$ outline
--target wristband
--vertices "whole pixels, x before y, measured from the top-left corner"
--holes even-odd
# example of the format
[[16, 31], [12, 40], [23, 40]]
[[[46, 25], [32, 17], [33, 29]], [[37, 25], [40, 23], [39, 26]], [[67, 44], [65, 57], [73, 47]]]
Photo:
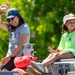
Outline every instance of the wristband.
[[10, 59], [13, 59], [15, 56], [14, 57], [10, 56], [9, 55]]
[[62, 52], [60, 50], [56, 50], [58, 52]]
[[11, 55], [10, 57], [9, 55], [10, 59], [12, 59]]

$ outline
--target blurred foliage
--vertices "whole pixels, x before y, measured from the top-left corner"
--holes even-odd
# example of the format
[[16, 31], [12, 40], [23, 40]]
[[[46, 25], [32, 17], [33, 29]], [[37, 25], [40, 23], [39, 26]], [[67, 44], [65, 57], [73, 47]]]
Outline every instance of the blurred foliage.
[[[4, 3], [8, 1], [11, 3], [10, 9], [12, 7], [13, 7], [17, 8], [20, 12], [20, 13], [25, 20], [28, 24], [31, 30], [31, 38], [30, 42], [33, 43], [35, 43], [34, 48], [34, 49], [36, 52], [35, 56], [39, 57], [37, 58], [39, 59], [43, 59], [47, 57], [49, 53], [47, 48], [49, 45], [53, 47], [55, 49], [57, 48], [61, 37], [61, 32], [63, 20], [63, 16], [68, 13], [75, 13], [75, 0], [47, 0], [49, 1], [45, 0], [2, 0], [0, 2], [0, 6], [3, 2]], [[1, 29], [0, 30], [0, 59], [5, 56], [8, 49], [8, 38], [9, 34], [5, 31]], [[3, 19], [4, 21], [6, 16], [4, 14]]]

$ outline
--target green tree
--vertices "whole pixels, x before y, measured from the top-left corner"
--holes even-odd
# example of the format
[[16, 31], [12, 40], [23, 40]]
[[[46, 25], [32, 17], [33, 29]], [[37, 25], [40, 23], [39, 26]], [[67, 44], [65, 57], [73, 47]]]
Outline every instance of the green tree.
[[[13, 0], [8, 0], [9, 1], [11, 2], [11, 6], [10, 8], [12, 7], [16, 7], [20, 12], [22, 16], [28, 24], [30, 26], [31, 32], [31, 41], [29, 42], [34, 43], [35, 43], [34, 48], [34, 49], [36, 52], [35, 56], [39, 57], [38, 58], [38, 59], [42, 59], [46, 58], [49, 53], [47, 49], [47, 48], [49, 45], [53, 47], [55, 49], [56, 49], [59, 43], [61, 36], [61, 30], [63, 22], [63, 16], [68, 13], [75, 13], [75, 0], [47, 0], [49, 1], [45, 0], [15, 0], [17, 1]], [[8, 47], [8, 35], [9, 37], [8, 33], [3, 30], [0, 29], [0, 46], [1, 44], [0, 49], [0, 58], [4, 57], [7, 51]], [[1, 0], [0, 5], [5, 2], [6, 2], [8, 1], [6, 0]], [[3, 17], [3, 21], [5, 18], [5, 14]]]

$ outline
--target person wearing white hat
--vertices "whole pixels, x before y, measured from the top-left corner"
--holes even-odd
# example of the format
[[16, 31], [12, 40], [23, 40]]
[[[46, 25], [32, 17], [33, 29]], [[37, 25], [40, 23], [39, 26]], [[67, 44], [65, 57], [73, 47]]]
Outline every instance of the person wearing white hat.
[[33, 73], [34, 74], [38, 73], [38, 74], [46, 72], [45, 71], [44, 67], [48, 66], [53, 63], [59, 59], [67, 58], [71, 58], [75, 57], [75, 15], [71, 13], [69, 13], [69, 14], [64, 16], [63, 18], [63, 22], [62, 33], [64, 34], [62, 34], [60, 42], [57, 49], [55, 51], [50, 45], [48, 48], [50, 52], [51, 52], [49, 56], [44, 60], [43, 61], [42, 63], [33, 62], [32, 60], [31, 65], [31, 67], [30, 65], [27, 69], [27, 71]]

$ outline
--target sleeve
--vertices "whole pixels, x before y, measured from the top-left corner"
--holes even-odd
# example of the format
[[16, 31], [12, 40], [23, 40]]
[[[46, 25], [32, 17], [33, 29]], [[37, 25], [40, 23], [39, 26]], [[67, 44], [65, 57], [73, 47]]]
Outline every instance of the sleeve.
[[62, 51], [63, 49], [64, 51], [65, 45], [65, 39], [63, 35], [62, 36], [60, 42], [59, 41], [58, 49]]
[[21, 28], [20, 34], [30, 34], [30, 29], [28, 25], [26, 24], [24, 24]]

